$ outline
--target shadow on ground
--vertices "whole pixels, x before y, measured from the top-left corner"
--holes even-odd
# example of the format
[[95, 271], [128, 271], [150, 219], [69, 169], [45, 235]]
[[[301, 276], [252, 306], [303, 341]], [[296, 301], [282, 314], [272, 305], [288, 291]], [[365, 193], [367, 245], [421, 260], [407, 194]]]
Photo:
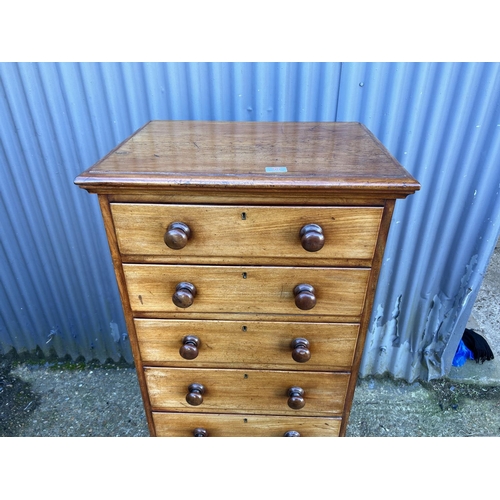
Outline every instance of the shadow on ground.
[[18, 436], [27, 437], [50, 436], [54, 437], [99, 436], [107, 437], [116, 436], [149, 436], [135, 369], [125, 364], [90, 364], [63, 362], [18, 361], [4, 358], [0, 362], [0, 436]]

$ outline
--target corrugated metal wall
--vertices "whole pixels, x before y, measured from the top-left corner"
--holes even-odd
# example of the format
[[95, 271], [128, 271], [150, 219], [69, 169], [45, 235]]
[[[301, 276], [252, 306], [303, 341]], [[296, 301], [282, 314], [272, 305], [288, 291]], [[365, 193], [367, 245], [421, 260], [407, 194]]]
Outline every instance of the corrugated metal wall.
[[374, 313], [361, 368], [361, 375], [389, 372], [408, 380], [439, 377], [448, 369], [499, 233], [500, 64], [451, 64], [385, 63], [102, 63], [0, 63], [0, 166], [1, 170], [0, 281], [0, 352], [41, 350], [75, 358], [132, 361], [119, 299], [96, 197], [75, 187], [72, 179], [150, 119], [297, 121], [359, 121], [365, 124], [422, 184], [422, 191], [397, 204], [375, 301]]
[[500, 64], [343, 64], [337, 119], [362, 121], [419, 181], [423, 189], [405, 200], [397, 202], [374, 304], [374, 312], [360, 371], [360, 375], [389, 373], [411, 381], [417, 378], [435, 378], [445, 374], [449, 368], [472, 308], [500, 231]]

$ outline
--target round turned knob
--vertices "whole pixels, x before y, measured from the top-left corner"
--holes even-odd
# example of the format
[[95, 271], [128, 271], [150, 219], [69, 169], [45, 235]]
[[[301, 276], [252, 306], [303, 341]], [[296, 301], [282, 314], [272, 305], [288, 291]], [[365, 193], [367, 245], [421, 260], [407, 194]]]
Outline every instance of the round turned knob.
[[183, 345], [180, 348], [179, 352], [181, 356], [185, 359], [190, 360], [195, 359], [199, 353], [198, 348], [200, 344], [198, 337], [192, 335], [188, 335], [182, 338]]
[[300, 433], [297, 431], [291, 430], [284, 433], [284, 437], [301, 437]]
[[164, 236], [164, 241], [167, 246], [172, 249], [176, 250], [184, 248], [191, 236], [191, 231], [189, 227], [185, 224], [181, 222], [173, 222], [168, 226]]
[[208, 437], [208, 433], [206, 429], [202, 428], [195, 428], [193, 432], [194, 437]]
[[187, 403], [193, 406], [197, 406], [203, 403], [203, 396], [205, 389], [203, 385], [196, 383], [192, 383], [188, 388], [188, 394], [186, 395], [186, 399]]
[[304, 395], [305, 394], [303, 389], [299, 387], [293, 387], [288, 390], [288, 394], [289, 398], [288, 401], [288, 405], [291, 409], [295, 409], [297, 410], [303, 408], [305, 404]]
[[193, 303], [197, 292], [196, 288], [193, 284], [186, 282], [182, 282], [177, 284], [175, 293], [173, 294], [172, 299], [173, 302], [177, 307], [184, 308], [190, 307]]
[[313, 286], [306, 284], [298, 284], [294, 289], [295, 303], [298, 308], [302, 310], [308, 310], [313, 308], [316, 304], [315, 290]]
[[307, 224], [301, 228], [299, 235], [301, 242], [302, 246], [306, 251], [311, 252], [315, 252], [320, 250], [323, 248], [325, 240], [322, 229], [319, 225], [315, 224]]
[[295, 361], [299, 363], [303, 363], [309, 361], [311, 357], [311, 354], [309, 349], [310, 345], [308, 340], [304, 338], [297, 338], [291, 341], [291, 348], [293, 349], [292, 353], [292, 357]]

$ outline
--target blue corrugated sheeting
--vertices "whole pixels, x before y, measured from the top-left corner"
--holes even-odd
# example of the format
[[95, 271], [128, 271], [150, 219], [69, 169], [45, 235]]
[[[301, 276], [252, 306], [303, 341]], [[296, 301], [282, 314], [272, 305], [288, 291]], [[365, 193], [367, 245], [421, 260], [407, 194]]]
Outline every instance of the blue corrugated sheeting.
[[449, 368], [479, 290], [483, 276], [499, 235], [500, 201], [500, 66], [496, 64], [347, 64], [343, 65], [337, 120], [362, 121], [421, 183], [422, 190], [404, 201], [397, 202], [374, 304], [374, 312], [360, 371], [360, 375], [390, 373], [410, 381], [420, 378], [435, 378], [445, 374]]
[[96, 197], [73, 186], [73, 179], [150, 119], [286, 121], [359, 121], [365, 124], [420, 182], [423, 189], [407, 199], [398, 201], [388, 241], [360, 375], [388, 373], [407, 380], [435, 378], [447, 373], [499, 234], [500, 146], [500, 64], [492, 63], [6, 63], [0, 65], [0, 218], [0, 353], [15, 349], [19, 352], [39, 350], [48, 355], [52, 350], [59, 356], [132, 361], [124, 320]]

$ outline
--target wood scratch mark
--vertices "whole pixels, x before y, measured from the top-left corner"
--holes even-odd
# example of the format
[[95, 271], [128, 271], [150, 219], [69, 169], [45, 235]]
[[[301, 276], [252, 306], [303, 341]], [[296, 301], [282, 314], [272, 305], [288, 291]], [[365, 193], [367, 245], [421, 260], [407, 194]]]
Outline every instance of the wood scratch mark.
[[193, 142], [194, 145], [199, 149], [200, 149], [199, 146], [195, 143], [197, 142]]
[[143, 302], [142, 295], [139, 295], [138, 297], [141, 303], [142, 306], [143, 304]]

